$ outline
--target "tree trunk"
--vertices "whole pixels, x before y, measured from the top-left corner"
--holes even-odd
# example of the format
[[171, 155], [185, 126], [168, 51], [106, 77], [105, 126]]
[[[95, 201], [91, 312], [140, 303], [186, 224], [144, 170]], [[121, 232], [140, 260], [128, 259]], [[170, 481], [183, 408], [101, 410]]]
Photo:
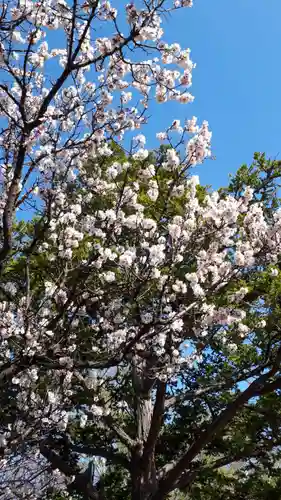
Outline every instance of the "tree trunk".
[[137, 399], [137, 413], [138, 435], [138, 445], [133, 452], [132, 457], [132, 469], [131, 473], [132, 487], [132, 500], [148, 500], [156, 490], [156, 473], [154, 459], [154, 453], [143, 459], [143, 448], [148, 436], [151, 424], [152, 408], [152, 403], [150, 398], [139, 397]]
[[154, 453], [154, 448], [144, 456], [143, 452], [151, 429], [153, 410], [151, 391], [155, 381], [150, 374], [146, 362], [140, 367], [135, 362], [133, 365], [133, 385], [135, 392], [135, 410], [137, 437], [136, 438], [137, 445], [132, 453], [132, 467], [131, 471], [132, 489], [132, 500], [149, 500], [152, 494], [156, 493], [157, 487]]
[[137, 450], [132, 460], [132, 470], [131, 474], [132, 484], [132, 493], [131, 500], [149, 500], [156, 491], [157, 487], [154, 460], [154, 456], [146, 463], [143, 462], [141, 454], [139, 450]]

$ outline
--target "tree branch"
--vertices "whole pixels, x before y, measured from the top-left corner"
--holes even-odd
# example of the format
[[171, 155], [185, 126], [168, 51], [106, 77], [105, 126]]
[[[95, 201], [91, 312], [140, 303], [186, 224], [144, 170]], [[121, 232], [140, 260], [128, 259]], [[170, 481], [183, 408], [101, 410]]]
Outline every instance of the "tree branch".
[[115, 433], [123, 444], [131, 451], [134, 447], [136, 443], [118, 424], [114, 422], [113, 418], [110, 416], [105, 416], [103, 419], [110, 429], [115, 432]]
[[205, 430], [201, 432], [201, 434], [197, 440], [193, 442], [188, 450], [176, 463], [174, 462], [167, 464], [164, 468], [165, 477], [160, 482], [159, 489], [155, 496], [154, 495], [153, 500], [163, 500], [175, 485], [184, 471], [188, 469], [192, 461], [213, 438], [216, 435], [229, 423], [243, 405], [250, 399], [261, 392], [265, 385], [265, 383], [270, 377], [276, 373], [278, 365], [280, 361], [280, 352], [279, 352], [273, 367], [268, 373], [262, 375], [248, 386], [249, 387], [243, 392], [232, 402], [225, 409], [211, 425]]
[[94, 456], [106, 458], [109, 461], [118, 465], [120, 465], [130, 471], [130, 463], [124, 454], [117, 452], [113, 450], [107, 450], [103, 448], [89, 445], [85, 445], [81, 444], [82, 445], [70, 445], [71, 450], [77, 453], [85, 454], [89, 456]]
[[85, 500], [101, 500], [101, 496], [97, 490], [92, 483], [91, 479], [87, 471], [83, 473], [78, 473], [74, 468], [70, 466], [58, 455], [54, 451], [49, 448], [47, 440], [41, 442], [39, 446], [40, 452], [50, 463], [53, 469], [58, 469], [62, 472], [68, 477], [74, 477], [74, 481], [71, 483], [70, 488], [76, 492], [84, 495]]

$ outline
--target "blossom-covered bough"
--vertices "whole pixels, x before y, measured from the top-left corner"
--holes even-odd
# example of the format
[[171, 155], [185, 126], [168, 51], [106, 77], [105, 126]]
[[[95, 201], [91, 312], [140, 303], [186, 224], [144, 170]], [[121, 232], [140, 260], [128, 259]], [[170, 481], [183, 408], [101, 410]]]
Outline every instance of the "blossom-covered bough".
[[[107, 1], [22, 1], [3, 4], [0, 16], [0, 143], [1, 153], [0, 345], [0, 437], [3, 498], [40, 498], [47, 494], [52, 474], [59, 487], [90, 499], [111, 498], [80, 467], [79, 457], [99, 457], [123, 469], [126, 486], [134, 500], [162, 500], [176, 488], [187, 488], [206, 467], [202, 452], [230, 423], [252, 398], [279, 388], [281, 354], [275, 320], [267, 331], [265, 318], [271, 310], [261, 292], [252, 293], [253, 283], [278, 277], [278, 256], [280, 252], [281, 213], [262, 197], [267, 184], [214, 193], [201, 187], [197, 176], [191, 176], [188, 170], [210, 156], [211, 133], [206, 122], [199, 126], [195, 117], [182, 124], [176, 119], [166, 131], [156, 132], [162, 147], [151, 153], [146, 148], [146, 137], [138, 130], [146, 124], [150, 100], [188, 103], [194, 99], [187, 90], [191, 83], [193, 66], [189, 50], [164, 43], [160, 17], [181, 7], [192, 7], [192, 0], [146, 0], [119, 7]], [[34, 491], [34, 480], [9, 482], [14, 463], [21, 457], [34, 457], [39, 452], [45, 460], [41, 470], [47, 470], [46, 486]], [[184, 440], [170, 448], [168, 437], [184, 408], [194, 408], [200, 400], [200, 417], [184, 436]], [[217, 399], [215, 408], [203, 398], [223, 391], [228, 397]], [[275, 177], [267, 166], [268, 184]], [[249, 381], [248, 387], [240, 393], [242, 381]], [[163, 461], [163, 445], [169, 460]]]

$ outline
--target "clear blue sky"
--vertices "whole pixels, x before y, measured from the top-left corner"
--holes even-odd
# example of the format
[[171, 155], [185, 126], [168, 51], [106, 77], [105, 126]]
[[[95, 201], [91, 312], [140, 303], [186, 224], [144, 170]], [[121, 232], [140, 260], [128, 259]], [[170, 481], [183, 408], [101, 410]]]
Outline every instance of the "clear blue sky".
[[244, 162], [250, 162], [254, 151], [263, 151], [272, 156], [281, 155], [281, 0], [194, 0], [194, 8], [178, 11], [165, 25], [165, 34], [164, 39], [168, 42], [177, 41], [184, 47], [190, 47], [192, 59], [198, 64], [193, 74], [193, 84], [190, 90], [196, 98], [193, 104], [183, 105], [168, 104], [153, 106], [153, 114], [151, 122], [146, 133], [153, 145], [155, 129], [161, 130], [175, 118], [198, 116], [199, 120], [208, 119], [213, 133], [213, 154], [217, 157], [216, 161], [209, 161], [200, 167], [199, 172], [201, 183], [209, 183], [216, 187], [227, 184], [228, 173], [233, 172]]

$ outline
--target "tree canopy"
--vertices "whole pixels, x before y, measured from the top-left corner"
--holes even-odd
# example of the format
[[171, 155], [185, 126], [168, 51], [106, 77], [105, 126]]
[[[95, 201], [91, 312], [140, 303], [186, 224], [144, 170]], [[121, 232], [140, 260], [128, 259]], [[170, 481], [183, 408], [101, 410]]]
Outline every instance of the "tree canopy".
[[[186, 104], [194, 99], [188, 91], [194, 66], [189, 50], [163, 41], [162, 17], [182, 7], [192, 7], [192, 0], [144, 0], [117, 10], [109, 1], [24, 1], [3, 3], [0, 15], [1, 215], [0, 238], [0, 493], [3, 499], [50, 499], [140, 500], [236, 498], [249, 499], [278, 498], [279, 480], [281, 406], [280, 281], [281, 218], [279, 194], [281, 163], [256, 152], [252, 166], [242, 165], [227, 187], [217, 191], [201, 185], [192, 168], [211, 157], [211, 134], [207, 121], [198, 126], [196, 116], [182, 124], [175, 119], [167, 130], [156, 133], [161, 146], [152, 151], [146, 148], [146, 137], [138, 130], [147, 123], [151, 98], [163, 103], [170, 100]], [[60, 48], [51, 48], [57, 41], [53, 31], [59, 32]]]

